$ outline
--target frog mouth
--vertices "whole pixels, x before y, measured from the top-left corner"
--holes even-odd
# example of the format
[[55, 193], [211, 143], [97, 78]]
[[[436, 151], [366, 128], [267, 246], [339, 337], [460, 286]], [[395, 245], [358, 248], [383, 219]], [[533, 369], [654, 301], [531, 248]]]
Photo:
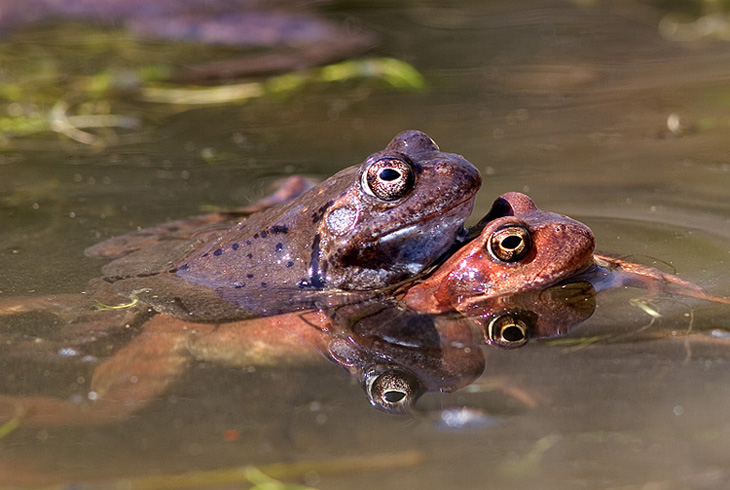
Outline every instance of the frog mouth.
[[[435, 219], [450, 220], [454, 219], [454, 214], [460, 213], [464, 207], [469, 207], [457, 229], [455, 235], [455, 239], [463, 238], [466, 234], [464, 223], [470, 214], [474, 205], [474, 201], [473, 197], [469, 197], [452, 205], [452, 206], [424, 216], [414, 221], [409, 222], [390, 230], [386, 230], [378, 234], [372, 236], [372, 241], [388, 241], [397, 239], [406, 235], [417, 235], [425, 232], [419, 232], [419, 228], [424, 224]], [[442, 232], [453, 227], [454, 223], [450, 223], [442, 227], [441, 226], [435, 227], [442, 231]]]

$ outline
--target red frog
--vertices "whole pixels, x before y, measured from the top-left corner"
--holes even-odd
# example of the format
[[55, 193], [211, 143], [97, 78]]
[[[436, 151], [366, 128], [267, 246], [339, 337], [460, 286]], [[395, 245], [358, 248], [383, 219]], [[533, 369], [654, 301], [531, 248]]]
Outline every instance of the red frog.
[[467, 312], [473, 304], [489, 299], [543, 288], [569, 278], [578, 278], [592, 284], [597, 291], [623, 285], [638, 285], [653, 292], [666, 291], [716, 302], [730, 302], [725, 298], [709, 295], [698, 286], [675, 276], [641, 264], [632, 263], [594, 252], [595, 240], [592, 231], [584, 224], [560, 214], [540, 210], [529, 197], [521, 193], [511, 192], [498, 197], [488, 215], [469, 232], [473, 239], [461, 247], [438, 269], [421, 281], [409, 286], [403, 298], [405, 304], [418, 311], [436, 313], [452, 310]]
[[[521, 347], [531, 337], [552, 337], [565, 334], [578, 323], [592, 315], [595, 304], [593, 295], [603, 290], [628, 285], [646, 288], [652, 294], [664, 292], [720, 303], [730, 303], [727, 298], [710, 295], [697, 285], [649, 266], [629, 262], [594, 252], [595, 242], [593, 234], [586, 225], [560, 214], [540, 210], [528, 196], [512, 191], [499, 197], [486, 217], [471, 230], [472, 240], [460, 248], [440, 267], [420, 282], [408, 285], [402, 298], [406, 306], [421, 312], [439, 313], [456, 310], [467, 316], [480, 327], [488, 344], [506, 348]], [[573, 289], [561, 294], [559, 289], [545, 287], [569, 282]], [[541, 315], [533, 315], [534, 305], [540, 305]], [[580, 288], [590, 287], [590, 294], [580, 294]]]
[[509, 193], [498, 197], [488, 214], [471, 230], [470, 235], [479, 234], [458, 250], [430, 276], [409, 288], [403, 300], [411, 308], [436, 313], [456, 309], [462, 311], [475, 301], [542, 288], [587, 269], [593, 264], [594, 236], [590, 229], [581, 223], [556, 213], [541, 211], [528, 196], [520, 193]]

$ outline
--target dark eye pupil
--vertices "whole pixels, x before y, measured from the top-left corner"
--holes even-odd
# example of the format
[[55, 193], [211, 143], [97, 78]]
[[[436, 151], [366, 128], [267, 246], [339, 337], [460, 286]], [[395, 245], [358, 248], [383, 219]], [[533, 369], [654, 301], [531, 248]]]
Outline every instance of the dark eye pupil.
[[516, 235], [512, 235], [507, 237], [502, 240], [501, 244], [504, 249], [511, 250], [516, 249], [520, 246], [522, 242], [522, 238]]
[[526, 344], [528, 340], [529, 328], [527, 320], [518, 317], [508, 312], [493, 319], [489, 324], [487, 334], [487, 340], [495, 345], [506, 348], [515, 348]]
[[524, 339], [524, 333], [522, 329], [517, 325], [509, 325], [504, 328], [501, 333], [503, 338], [507, 341], [512, 342], [516, 342], [520, 341]]
[[383, 169], [380, 173], [379, 175], [380, 179], [387, 181], [392, 181], [397, 179], [401, 176], [400, 172], [397, 171], [392, 169]]
[[369, 163], [362, 175], [361, 182], [361, 188], [367, 193], [383, 201], [394, 201], [405, 197], [413, 187], [415, 182], [415, 173], [410, 164], [400, 158], [390, 157], [385, 157]]
[[383, 395], [386, 400], [390, 403], [397, 403], [404, 399], [407, 393], [400, 391], [389, 390], [391, 391], [386, 391]]
[[486, 245], [490, 255], [498, 260], [505, 262], [514, 263], [520, 261], [527, 256], [530, 251], [532, 245], [529, 230], [518, 224], [512, 225], [504, 225], [493, 232], [489, 240]]

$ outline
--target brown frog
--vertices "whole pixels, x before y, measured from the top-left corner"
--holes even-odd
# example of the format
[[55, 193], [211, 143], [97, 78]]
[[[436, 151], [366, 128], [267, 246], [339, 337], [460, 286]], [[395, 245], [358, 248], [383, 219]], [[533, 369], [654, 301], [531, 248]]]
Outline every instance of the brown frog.
[[152, 306], [157, 311], [192, 320], [217, 320], [276, 314], [313, 307], [335, 290], [352, 292], [369, 291], [391, 285], [418, 274], [433, 263], [464, 235], [463, 223], [472, 210], [481, 179], [477, 169], [459, 155], [442, 152], [426, 134], [418, 131], [406, 131], [396, 136], [385, 149], [368, 157], [363, 164], [347, 168], [289, 201], [242, 220], [202, 220], [199, 228], [189, 226], [181, 233], [176, 233], [178, 225], [165, 225], [101, 243], [87, 250], [89, 256], [116, 259], [103, 267], [104, 279], [123, 295], [136, 297]]

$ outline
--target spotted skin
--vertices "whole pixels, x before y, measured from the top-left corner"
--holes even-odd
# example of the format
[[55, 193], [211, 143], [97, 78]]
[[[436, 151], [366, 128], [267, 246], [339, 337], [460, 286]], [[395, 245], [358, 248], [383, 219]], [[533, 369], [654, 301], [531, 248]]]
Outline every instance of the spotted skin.
[[[271, 315], [317, 306], [319, 301], [328, 301], [331, 291], [343, 291], [343, 298], [354, 292], [367, 292], [388, 286], [417, 275], [436, 261], [464, 235], [463, 224], [472, 209], [482, 179], [475, 167], [459, 155], [442, 152], [427, 135], [419, 131], [406, 131], [396, 136], [384, 149], [368, 157], [362, 164], [347, 168], [290, 200], [241, 220], [223, 220], [194, 230], [174, 240], [161, 236], [157, 242], [121, 256], [103, 268], [105, 279], [114, 284], [122, 294], [145, 289], [139, 296], [160, 312], [199, 320]], [[95, 254], [105, 256], [102, 244], [95, 247]], [[368, 170], [377, 164], [379, 173]], [[381, 179], [386, 185], [374, 186]]]

